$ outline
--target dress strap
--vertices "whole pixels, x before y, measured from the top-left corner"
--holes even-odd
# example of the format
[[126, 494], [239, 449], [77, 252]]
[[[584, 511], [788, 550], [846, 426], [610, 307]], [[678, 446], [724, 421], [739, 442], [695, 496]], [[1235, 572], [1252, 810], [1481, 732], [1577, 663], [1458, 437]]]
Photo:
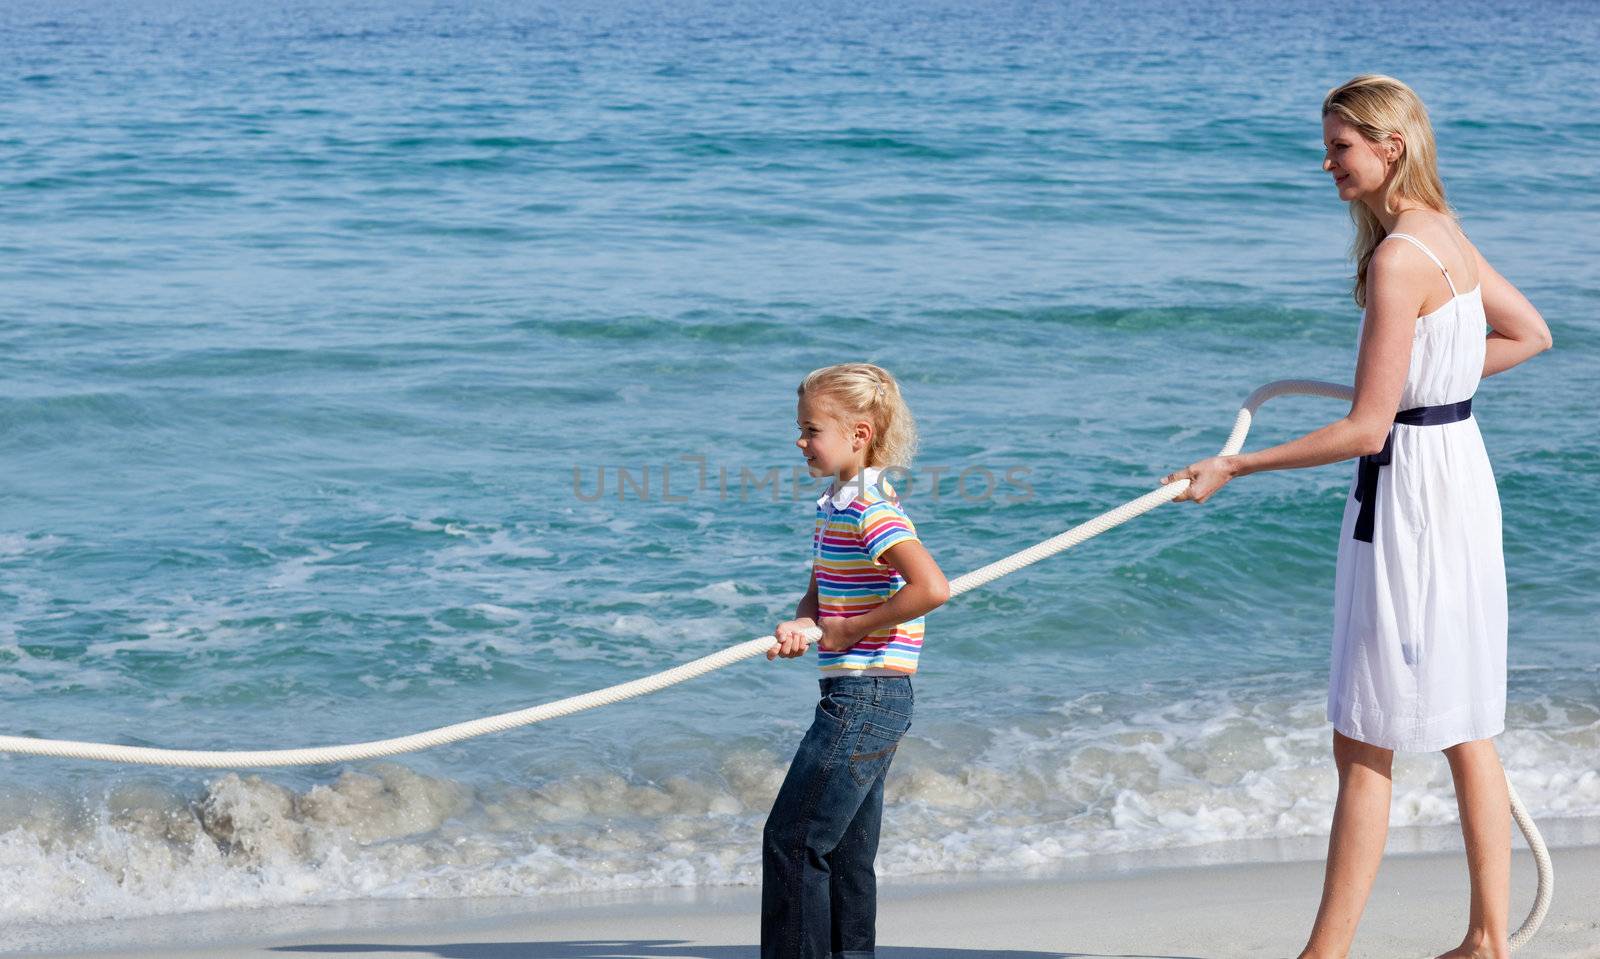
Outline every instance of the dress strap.
[[1399, 238], [1409, 241], [1422, 251], [1443, 273], [1453, 297], [1459, 295], [1448, 270], [1434, 253], [1418, 239], [1408, 234], [1402, 233], [1389, 233], [1386, 238]]

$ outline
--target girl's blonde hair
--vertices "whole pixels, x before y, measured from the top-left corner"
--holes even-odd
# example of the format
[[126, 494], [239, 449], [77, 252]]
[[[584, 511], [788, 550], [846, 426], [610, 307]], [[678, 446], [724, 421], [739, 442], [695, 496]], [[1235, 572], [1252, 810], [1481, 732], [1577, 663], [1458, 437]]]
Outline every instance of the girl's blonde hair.
[[797, 395], [826, 400], [837, 416], [850, 423], [862, 418], [872, 425], [873, 435], [866, 452], [865, 465], [875, 467], [909, 467], [917, 446], [916, 425], [895, 378], [880, 366], [864, 363], [847, 363], [817, 369], [808, 374], [797, 388]]
[[[1371, 143], [1385, 143], [1397, 134], [1402, 138], [1402, 152], [1395, 162], [1383, 200], [1387, 209], [1393, 210], [1397, 200], [1412, 200], [1455, 219], [1455, 211], [1449, 206], [1437, 168], [1436, 143], [1427, 111], [1417, 94], [1402, 81], [1383, 75], [1360, 75], [1331, 90], [1323, 100], [1322, 117], [1335, 114], [1353, 126]], [[1357, 265], [1353, 294], [1357, 306], [1365, 306], [1368, 267], [1376, 247], [1388, 234], [1366, 203], [1356, 200], [1349, 202], [1349, 211], [1357, 230], [1350, 252]]]

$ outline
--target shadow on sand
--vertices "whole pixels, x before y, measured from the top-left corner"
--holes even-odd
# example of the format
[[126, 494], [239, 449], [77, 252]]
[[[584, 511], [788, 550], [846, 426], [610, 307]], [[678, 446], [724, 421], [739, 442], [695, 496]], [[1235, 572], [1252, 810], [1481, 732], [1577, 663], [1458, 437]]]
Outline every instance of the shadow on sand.
[[[759, 946], [697, 946], [682, 940], [639, 940], [599, 939], [595, 940], [452, 943], [426, 945], [338, 943], [270, 947], [277, 952], [358, 955], [362, 953], [409, 953], [434, 959], [752, 959], [759, 954]], [[1019, 950], [957, 949], [910, 947], [879, 947], [876, 951], [877, 959], [1200, 959], [1192, 956], [1159, 956], [1144, 954], [1117, 954]]]

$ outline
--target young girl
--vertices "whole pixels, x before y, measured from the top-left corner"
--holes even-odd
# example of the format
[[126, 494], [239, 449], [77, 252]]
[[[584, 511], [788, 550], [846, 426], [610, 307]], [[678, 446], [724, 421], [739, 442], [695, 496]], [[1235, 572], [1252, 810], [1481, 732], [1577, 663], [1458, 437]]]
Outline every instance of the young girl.
[[1180, 498], [1204, 502], [1229, 480], [1252, 473], [1362, 458], [1337, 543], [1333, 652], [1327, 707], [1339, 783], [1322, 901], [1302, 959], [1346, 957], [1384, 850], [1389, 814], [1393, 752], [1443, 750], [1453, 774], [1470, 875], [1468, 930], [1461, 944], [1443, 955], [1457, 959], [1503, 959], [1507, 956], [1510, 832], [1507, 785], [1492, 738], [1505, 727], [1507, 613], [1499, 498], [1471, 404], [1481, 379], [1517, 365], [1551, 346], [1551, 335], [1539, 312], [1467, 240], [1446, 200], [1436, 167], [1433, 133], [1423, 104], [1411, 88], [1391, 77], [1364, 75], [1331, 90], [1322, 106], [1326, 169], [1357, 225], [1355, 301], [1365, 307], [1356, 365], [1354, 402], [1348, 416], [1305, 436], [1258, 452], [1203, 460], [1165, 478], [1192, 482]]
[[763, 832], [762, 959], [869, 959], [875, 954], [875, 868], [885, 777], [897, 745], [911, 724], [913, 699], [910, 676], [916, 671], [925, 615], [949, 598], [949, 586], [882, 474], [886, 467], [907, 467], [916, 441], [914, 422], [893, 376], [877, 366], [860, 363], [821, 368], [808, 375], [798, 388], [798, 445], [813, 476], [831, 475], [835, 482], [818, 500], [810, 587], [796, 608], [796, 618], [777, 625], [768, 658], [802, 656], [809, 646], [808, 630], [820, 629], [821, 699], [777, 797]]

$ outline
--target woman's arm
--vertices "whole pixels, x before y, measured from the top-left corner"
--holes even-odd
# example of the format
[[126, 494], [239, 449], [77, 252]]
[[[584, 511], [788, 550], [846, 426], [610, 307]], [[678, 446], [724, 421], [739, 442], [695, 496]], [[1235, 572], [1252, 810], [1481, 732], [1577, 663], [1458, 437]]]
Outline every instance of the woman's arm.
[[1552, 346], [1553, 340], [1547, 325], [1541, 315], [1518, 289], [1497, 272], [1473, 246], [1479, 273], [1482, 299], [1487, 320], [1492, 330], [1487, 337], [1482, 377], [1487, 377], [1511, 368]]
[[819, 644], [820, 648], [831, 651], [848, 649], [874, 631], [902, 623], [926, 614], [946, 602], [950, 595], [948, 582], [936, 562], [920, 541], [908, 540], [891, 547], [882, 554], [882, 561], [899, 571], [906, 583], [889, 600], [865, 613], [851, 617], [831, 617], [823, 622], [824, 635]]
[[1191, 484], [1175, 501], [1191, 500], [1202, 503], [1234, 477], [1272, 470], [1312, 467], [1380, 451], [1392, 426], [1409, 367], [1416, 322], [1425, 299], [1428, 280], [1438, 271], [1420, 252], [1402, 244], [1380, 245], [1369, 264], [1367, 315], [1358, 352], [1354, 400], [1347, 416], [1291, 441], [1251, 453], [1209, 457], [1162, 479], [1163, 485], [1189, 478]]

